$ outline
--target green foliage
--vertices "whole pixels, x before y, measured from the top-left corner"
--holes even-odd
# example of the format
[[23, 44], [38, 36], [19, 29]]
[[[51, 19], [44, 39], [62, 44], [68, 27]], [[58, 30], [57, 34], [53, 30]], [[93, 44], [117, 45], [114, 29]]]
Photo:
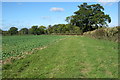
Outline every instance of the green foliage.
[[22, 28], [19, 32], [19, 34], [24, 35], [28, 34], [28, 29], [26, 28]]
[[0, 29], [0, 34], [2, 34], [2, 29]]
[[22, 54], [24, 52], [32, 51], [32, 49], [44, 46], [49, 44], [50, 43], [55, 42], [53, 41], [66, 37], [64, 36], [55, 36], [43, 35], [39, 36], [35, 35], [28, 35], [24, 36], [3, 36], [2, 39], [2, 52], [3, 54], [2, 55], [3, 59], [13, 56], [17, 56]]
[[119, 40], [118, 39], [118, 35], [119, 29], [118, 31], [119, 27], [115, 27], [109, 28], [111, 27], [107, 28], [101, 28], [93, 31], [85, 32], [84, 35], [87, 36], [88, 36], [100, 39], [105, 39], [118, 42]]
[[102, 11], [104, 10], [103, 6], [102, 6], [99, 4], [86, 5], [88, 4], [86, 3], [81, 4], [83, 5], [78, 6], [79, 10], [75, 12], [74, 11], [74, 15], [67, 17], [66, 20], [69, 24], [79, 26], [80, 27], [80, 31], [81, 30], [84, 32], [91, 31], [96, 29], [100, 27], [107, 26], [107, 22], [111, 23], [109, 22], [111, 22], [111, 17], [110, 19], [109, 15], [104, 15], [106, 14]]
[[47, 29], [47, 33], [49, 34], [53, 33], [53, 30], [51, 25], [49, 25]]
[[36, 26], [32, 26], [29, 30], [29, 34], [38, 35], [42, 34], [46, 34], [46, 29], [45, 31], [46, 27], [44, 26], [39, 26], [41, 27]]
[[11, 68], [11, 65], [9, 64], [5, 64], [4, 66], [3, 64], [2, 70], [7, 70]]
[[11, 27], [8, 31], [10, 35], [14, 35], [18, 34], [18, 28], [14, 27]]
[[38, 26], [33, 26], [29, 29], [29, 33], [35, 35], [39, 34], [38, 33]]
[[82, 32], [78, 26], [74, 26], [69, 24], [58, 24], [48, 27], [47, 32], [48, 30], [48, 34], [52, 34], [50, 33], [54, 34], [58, 34], [69, 35], [73, 35], [71, 34], [77, 35], [78, 33], [78, 35], [82, 34]]
[[8, 31], [2, 31], [2, 35], [5, 36], [10, 35]]
[[44, 26], [40, 26], [38, 29], [39, 33], [37, 34], [46, 34], [46, 30], [45, 32], [46, 27]]

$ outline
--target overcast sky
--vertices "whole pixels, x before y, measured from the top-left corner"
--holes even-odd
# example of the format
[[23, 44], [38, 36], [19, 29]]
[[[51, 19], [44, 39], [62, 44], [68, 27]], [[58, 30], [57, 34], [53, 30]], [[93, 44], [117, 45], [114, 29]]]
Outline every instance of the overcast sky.
[[[61, 24], [66, 24], [65, 18], [68, 16], [73, 15], [73, 11], [74, 12], [78, 10], [78, 7], [76, 6], [83, 4], [83, 2], [2, 2], [2, 29], [4, 30], [8, 30], [9, 28], [14, 26], [20, 29], [24, 27], [30, 28], [33, 25], [43, 25], [47, 27], [48, 25]], [[115, 26], [119, 25], [118, 24], [118, 2], [109, 2], [111, 3], [106, 2], [102, 3], [104, 2], [86, 2], [89, 4], [94, 4], [99, 3], [105, 8], [104, 12], [106, 13], [104, 14], [109, 14], [112, 20], [112, 21], [109, 25], [110, 27]]]

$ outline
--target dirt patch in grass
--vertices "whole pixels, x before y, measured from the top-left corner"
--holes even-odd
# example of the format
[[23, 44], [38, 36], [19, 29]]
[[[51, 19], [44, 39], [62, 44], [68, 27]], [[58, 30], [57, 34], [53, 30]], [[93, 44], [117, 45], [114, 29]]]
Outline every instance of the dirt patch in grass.
[[112, 77], [112, 75], [113, 77], [112, 72], [108, 71], [104, 72], [108, 75]]
[[[48, 47], [49, 46], [45, 46], [41, 47], [32, 49], [32, 51], [24, 52], [20, 55], [13, 57], [13, 56], [8, 58], [5, 60], [1, 60], [0, 63], [4, 64], [9, 63], [10, 64], [16, 60], [25, 58], [26, 54], [27, 55], [33, 54], [36, 50], [42, 50]], [[64, 39], [60, 39], [54, 42], [55, 43], [65, 39], [67, 38], [62, 38]]]
[[58, 66], [54, 68], [53, 68], [50, 74], [49, 75], [50, 78], [54, 78], [55, 74], [59, 73], [60, 69], [60, 67]]
[[5, 59], [7, 60], [2, 60], [0, 61], [2, 64], [6, 64], [7, 63], [12, 64], [12, 62], [14, 62], [16, 60], [25, 58], [26, 54], [27, 55], [33, 54], [35, 50], [41, 50], [47, 48], [47, 46], [43, 46], [45, 47], [36, 48], [29, 52], [23, 52], [22, 55], [17, 56], [13, 57], [13, 56], [9, 58]]
[[87, 68], [83, 68], [80, 72], [84, 74], [88, 74], [91, 70], [91, 68], [89, 67]]
[[84, 75], [85, 75], [92, 71], [92, 68], [90, 64], [88, 63], [83, 63], [79, 64], [83, 67], [80, 69], [80, 72]]

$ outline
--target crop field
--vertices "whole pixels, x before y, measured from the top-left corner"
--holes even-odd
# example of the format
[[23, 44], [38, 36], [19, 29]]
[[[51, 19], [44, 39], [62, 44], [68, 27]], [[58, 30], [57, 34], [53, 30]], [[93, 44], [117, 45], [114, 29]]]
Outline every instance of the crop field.
[[3, 36], [2, 39], [2, 44], [3, 54], [2, 55], [3, 59], [5, 59], [12, 56], [16, 56], [20, 55], [25, 52], [29, 52], [33, 50], [35, 48], [42, 47], [48, 45], [53, 42], [57, 40], [66, 37], [64, 36], [52, 36], [48, 35], [50, 36], [45, 35], [37, 36], [38, 35], [32, 36], [33, 35], [27, 36], [29, 35], [25, 36]]
[[[34, 48], [40, 47], [46, 45], [48, 47], [40, 50], [39, 49], [34, 52], [33, 53], [33, 54], [28, 55], [24, 58], [19, 59], [14, 61], [15, 62], [4, 64], [3, 67], [3, 78], [118, 78], [118, 44], [115, 42], [110, 42], [112, 41], [94, 39], [82, 36], [57, 36], [44, 35], [40, 36], [7, 36], [3, 37], [3, 52], [4, 58], [8, 58], [7, 57], [21, 54], [21, 52], [28, 51]], [[47, 45], [50, 44], [52, 45]]]

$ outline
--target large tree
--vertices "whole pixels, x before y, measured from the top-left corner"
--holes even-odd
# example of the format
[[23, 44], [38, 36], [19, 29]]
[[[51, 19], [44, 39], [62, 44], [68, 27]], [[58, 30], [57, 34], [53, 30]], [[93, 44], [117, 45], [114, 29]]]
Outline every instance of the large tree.
[[102, 6], [99, 4], [88, 5], [87, 3], [83, 3], [83, 4], [78, 6], [79, 10], [75, 12], [74, 11], [74, 15], [67, 17], [66, 20], [68, 22], [72, 25], [79, 26], [82, 31], [84, 32], [93, 30], [99, 28], [99, 27], [108, 26], [107, 23], [108, 21], [110, 24], [111, 20], [111, 19], [109, 15], [107, 15], [103, 12], [104, 10], [103, 6]]
[[15, 27], [11, 27], [8, 31], [10, 35], [14, 35], [18, 33], [18, 28]]

